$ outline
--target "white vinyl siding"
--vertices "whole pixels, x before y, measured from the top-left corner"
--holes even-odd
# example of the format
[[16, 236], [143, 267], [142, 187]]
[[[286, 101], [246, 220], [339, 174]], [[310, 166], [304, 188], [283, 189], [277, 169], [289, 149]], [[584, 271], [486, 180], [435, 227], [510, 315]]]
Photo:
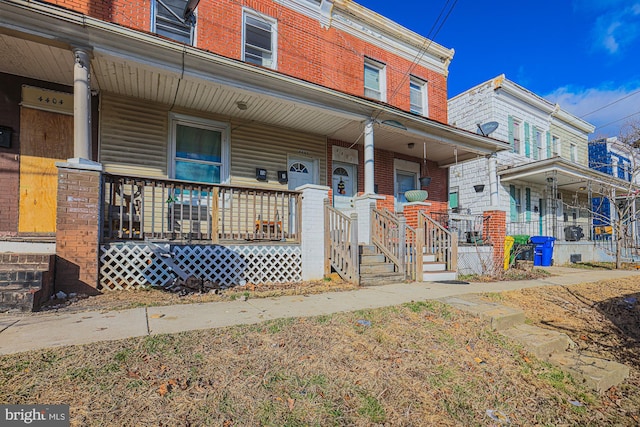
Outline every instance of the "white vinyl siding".
[[167, 177], [167, 148], [168, 118], [166, 107], [159, 104], [155, 104], [136, 99], [102, 94], [100, 110], [99, 160], [104, 166], [106, 171], [115, 173], [161, 177]]
[[[248, 124], [235, 128], [232, 124], [231, 143], [231, 184], [281, 188], [286, 188], [286, 184], [279, 184], [277, 178], [277, 171], [287, 170], [288, 162], [288, 155], [303, 156], [317, 161], [319, 168], [319, 183], [326, 183], [326, 141], [324, 137], [305, 134], [291, 130], [255, 124]], [[255, 178], [255, 168], [263, 168], [267, 170], [267, 182], [258, 182]]]

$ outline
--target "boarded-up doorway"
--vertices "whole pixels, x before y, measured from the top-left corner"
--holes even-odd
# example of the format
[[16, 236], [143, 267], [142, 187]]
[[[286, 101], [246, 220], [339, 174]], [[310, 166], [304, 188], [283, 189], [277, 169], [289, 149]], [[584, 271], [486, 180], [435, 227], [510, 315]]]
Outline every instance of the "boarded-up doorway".
[[57, 188], [57, 170], [55, 163], [61, 161], [65, 161], [73, 156], [73, 116], [69, 115], [23, 107], [21, 111], [20, 138], [20, 186], [19, 219], [18, 232], [23, 233], [56, 233]]

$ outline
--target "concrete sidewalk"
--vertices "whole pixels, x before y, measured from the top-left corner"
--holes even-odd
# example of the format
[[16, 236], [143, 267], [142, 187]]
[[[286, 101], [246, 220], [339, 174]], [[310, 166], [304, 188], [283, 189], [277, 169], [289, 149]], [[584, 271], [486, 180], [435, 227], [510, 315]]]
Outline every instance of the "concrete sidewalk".
[[443, 284], [434, 282], [393, 284], [362, 288], [354, 291], [255, 299], [142, 308], [108, 312], [79, 312], [69, 313], [59, 312], [32, 314], [0, 314], [0, 354], [9, 354], [46, 348], [136, 337], [155, 334], [172, 333], [200, 329], [207, 329], [242, 324], [251, 324], [278, 318], [311, 316], [395, 305], [418, 300], [437, 299], [474, 293], [495, 292], [547, 285], [565, 285], [634, 276], [640, 277], [640, 271], [583, 270], [559, 267], [549, 267], [552, 277], [534, 280], [459, 284]]

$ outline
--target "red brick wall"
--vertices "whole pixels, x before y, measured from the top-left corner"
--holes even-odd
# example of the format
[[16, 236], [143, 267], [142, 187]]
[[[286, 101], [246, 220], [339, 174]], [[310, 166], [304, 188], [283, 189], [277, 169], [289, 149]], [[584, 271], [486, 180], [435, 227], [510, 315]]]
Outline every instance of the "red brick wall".
[[483, 213], [484, 219], [484, 224], [483, 235], [493, 246], [493, 250], [494, 264], [495, 268], [502, 268], [504, 260], [504, 245], [506, 234], [506, 212], [502, 211], [486, 211]]
[[56, 252], [57, 257], [55, 287], [56, 291], [73, 292], [92, 294], [97, 294], [99, 261], [98, 262], [99, 240], [100, 185], [101, 179], [101, 172], [60, 167], [58, 171], [58, 176]]
[[[364, 93], [363, 69], [365, 56], [386, 64], [387, 96], [388, 103], [408, 111], [410, 103], [408, 72], [428, 82], [429, 117], [447, 124], [447, 80], [445, 76], [428, 68], [415, 65], [409, 60], [400, 57], [334, 28], [322, 28], [320, 22], [268, 0], [220, 0], [200, 2], [197, 12], [197, 47], [231, 58], [241, 59], [242, 49], [242, 8], [246, 7], [277, 20], [277, 68], [280, 72], [362, 97]], [[127, 27], [146, 32], [151, 31], [151, 1], [131, 0], [53, 0], [51, 3]]]
[[[428, 161], [426, 169], [421, 158], [414, 157], [375, 148], [374, 152], [375, 184], [378, 186], [377, 194], [381, 196], [390, 196], [392, 201], [394, 197], [394, 158], [416, 162], [421, 164], [421, 173], [426, 175], [428, 167], [428, 173], [432, 178], [431, 184], [426, 188], [429, 194], [427, 202], [442, 202], [445, 206], [443, 210], [447, 209], [446, 207], [448, 199], [448, 170], [440, 168], [433, 162]], [[364, 149], [363, 145], [359, 144], [352, 147], [352, 144], [335, 140], [328, 140], [327, 147], [327, 184], [330, 188], [332, 184], [332, 146], [335, 145], [343, 147], [349, 147], [358, 151], [358, 155], [360, 160], [358, 166], [358, 193], [364, 192]], [[378, 202], [378, 206], [382, 204], [393, 212], [393, 204], [390, 205], [386, 202]]]

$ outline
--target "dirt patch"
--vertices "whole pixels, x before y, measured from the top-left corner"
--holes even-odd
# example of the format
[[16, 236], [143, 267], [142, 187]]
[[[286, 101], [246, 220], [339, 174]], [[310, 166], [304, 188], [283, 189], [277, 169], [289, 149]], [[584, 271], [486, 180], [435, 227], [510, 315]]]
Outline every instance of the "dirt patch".
[[192, 293], [185, 295], [169, 292], [161, 288], [148, 288], [137, 290], [115, 291], [108, 291], [96, 296], [77, 295], [62, 299], [55, 299], [50, 301], [41, 308], [40, 313], [45, 312], [104, 311], [130, 309], [130, 308], [225, 301], [243, 298], [263, 298], [290, 295], [300, 295], [342, 291], [355, 290], [357, 286], [342, 280], [338, 275], [333, 275], [326, 280], [301, 282], [281, 284], [263, 284], [259, 285], [249, 284], [209, 293]]

